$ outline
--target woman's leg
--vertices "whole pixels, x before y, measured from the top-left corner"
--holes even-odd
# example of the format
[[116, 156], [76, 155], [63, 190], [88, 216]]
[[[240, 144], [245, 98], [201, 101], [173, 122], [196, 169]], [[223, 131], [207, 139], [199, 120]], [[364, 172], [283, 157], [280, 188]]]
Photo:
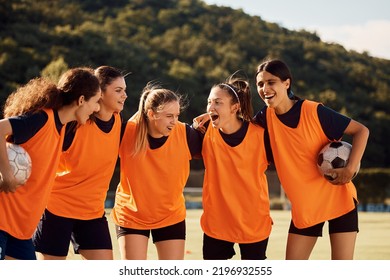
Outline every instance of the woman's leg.
[[86, 260], [113, 260], [113, 250], [107, 249], [88, 249], [83, 250], [81, 249], [80, 248], [79, 253], [85, 261]]
[[306, 236], [297, 234], [289, 233], [288, 236], [287, 244], [286, 249], [286, 260], [308, 260], [315, 245], [318, 238], [319, 237], [313, 236]]
[[118, 238], [118, 242], [121, 258], [123, 260], [145, 260], [147, 259], [147, 255], [148, 245], [149, 238], [143, 235], [135, 234], [128, 234], [126, 235], [121, 236]]
[[155, 244], [157, 249], [158, 255], [159, 260], [184, 260], [185, 248], [185, 240], [181, 239], [171, 239], [173, 240], [168, 240], [156, 242]]
[[352, 260], [354, 255], [355, 244], [357, 235], [357, 232], [345, 232], [343, 233], [336, 233], [330, 234], [332, 260]]

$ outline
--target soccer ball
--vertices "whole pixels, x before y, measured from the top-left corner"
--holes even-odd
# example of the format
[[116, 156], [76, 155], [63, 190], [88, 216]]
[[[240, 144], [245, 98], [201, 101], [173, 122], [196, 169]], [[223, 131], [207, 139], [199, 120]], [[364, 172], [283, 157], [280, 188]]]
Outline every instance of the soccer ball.
[[[348, 162], [352, 145], [344, 141], [340, 141], [338, 142], [332, 142], [325, 145], [321, 150], [318, 155], [317, 161], [317, 165], [320, 172], [326, 179], [331, 181], [335, 179], [334, 175], [327, 172], [331, 169], [342, 168], [346, 166]], [[356, 171], [353, 176], [353, 178], [356, 176], [360, 168], [360, 162]]]
[[14, 175], [17, 180], [21, 185], [25, 184], [28, 178], [30, 177], [31, 173], [32, 164], [31, 159], [29, 155], [25, 149], [22, 146], [7, 142], [6, 145], [9, 162], [12, 169]]

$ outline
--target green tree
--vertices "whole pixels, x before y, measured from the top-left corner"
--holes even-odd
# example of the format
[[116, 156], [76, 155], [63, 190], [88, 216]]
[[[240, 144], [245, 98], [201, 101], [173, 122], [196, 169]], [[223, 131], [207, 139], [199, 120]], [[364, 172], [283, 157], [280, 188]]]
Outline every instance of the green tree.
[[59, 57], [59, 58], [55, 60], [50, 62], [41, 72], [41, 76], [49, 79], [55, 83], [57, 83], [58, 82], [61, 75], [69, 69], [68, 64], [65, 62], [63, 57]]

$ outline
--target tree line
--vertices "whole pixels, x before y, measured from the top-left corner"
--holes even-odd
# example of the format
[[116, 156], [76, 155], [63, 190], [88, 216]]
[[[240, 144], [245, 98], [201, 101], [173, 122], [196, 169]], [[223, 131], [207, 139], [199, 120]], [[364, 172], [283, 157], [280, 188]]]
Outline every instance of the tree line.
[[71, 67], [109, 65], [122, 69], [127, 74], [128, 96], [124, 112], [125, 117], [129, 117], [136, 111], [141, 90], [148, 81], [159, 81], [165, 86], [186, 96], [189, 105], [180, 118], [190, 123], [193, 117], [205, 111], [207, 96], [212, 85], [221, 82], [237, 71], [251, 82], [255, 113], [265, 105], [257, 95], [254, 83], [254, 74], [257, 65], [267, 57], [280, 58], [290, 66], [293, 76], [293, 90], [297, 96], [315, 100], [365, 124], [370, 130], [370, 138], [361, 167], [390, 167], [390, 152], [388, 141], [390, 134], [390, 60], [373, 57], [367, 52], [360, 53], [346, 50], [342, 45], [323, 42], [317, 34], [305, 30], [293, 31], [263, 20], [257, 16], [251, 16], [239, 10], [207, 4], [199, 0], [119, 0], [115, 1], [93, 0], [0, 0], [0, 101], [2, 105], [10, 93], [33, 77], [43, 75], [56, 81], [63, 71]]

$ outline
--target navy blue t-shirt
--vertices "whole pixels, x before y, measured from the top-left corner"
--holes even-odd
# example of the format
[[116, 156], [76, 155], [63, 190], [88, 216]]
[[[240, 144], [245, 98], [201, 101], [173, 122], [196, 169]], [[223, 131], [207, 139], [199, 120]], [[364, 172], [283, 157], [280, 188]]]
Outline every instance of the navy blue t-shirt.
[[[346, 116], [339, 113], [321, 104], [317, 108], [317, 112], [321, 126], [324, 132], [328, 139], [332, 141], [339, 140], [343, 135], [345, 130], [350, 123], [351, 119]], [[289, 111], [283, 114], [277, 116], [281, 122], [287, 126], [292, 128], [296, 128], [299, 123], [302, 105], [305, 100], [299, 98], [298, 100]], [[266, 116], [266, 112], [267, 106], [264, 106], [255, 116], [255, 122], [257, 123], [266, 129], [266, 137], [268, 138], [267, 142], [269, 143], [269, 136], [267, 127]]]
[[[22, 144], [26, 142], [31, 138], [44, 126], [48, 119], [48, 116], [45, 111], [40, 111], [33, 114], [27, 114], [8, 118], [12, 127], [13, 135], [7, 140], [16, 144]], [[63, 126], [59, 118], [58, 113], [55, 109], [54, 114], [56, 126], [58, 133], [60, 133]]]
[[[186, 125], [186, 129], [187, 143], [192, 157], [197, 157], [197, 158], [201, 156], [201, 153], [202, 141], [198, 132], [189, 125], [185, 124]], [[158, 138], [154, 138], [149, 135], [148, 134], [148, 139], [150, 148], [152, 149], [156, 149], [160, 147], [165, 143], [169, 136], [165, 136]]]
[[[244, 139], [248, 130], [249, 126], [249, 122], [245, 121], [243, 121], [243, 125], [241, 126], [239, 130], [231, 134], [226, 134], [219, 130], [220, 135], [227, 144], [232, 147], [238, 146]], [[264, 143], [267, 156], [267, 160], [272, 163], [272, 159], [273, 159], [269, 141], [269, 136], [267, 139], [265, 134], [264, 137]], [[207, 121], [204, 125], [206, 128], [210, 125], [210, 121]], [[202, 139], [204, 138], [204, 134], [200, 132], [198, 132], [200, 136], [201, 135]]]
[[[64, 141], [62, 150], [65, 151], [69, 148], [73, 141], [77, 127], [77, 123], [76, 121], [72, 121], [72, 122], [67, 123], [66, 128]], [[101, 120], [95, 116], [94, 121], [101, 131], [108, 133], [110, 132], [115, 122], [115, 117], [113, 114], [109, 121], [105, 121]], [[124, 130], [126, 126], [127, 121], [124, 121], [122, 115], [120, 115], [121, 123], [121, 131], [120, 140], [121, 140], [124, 133]]]

